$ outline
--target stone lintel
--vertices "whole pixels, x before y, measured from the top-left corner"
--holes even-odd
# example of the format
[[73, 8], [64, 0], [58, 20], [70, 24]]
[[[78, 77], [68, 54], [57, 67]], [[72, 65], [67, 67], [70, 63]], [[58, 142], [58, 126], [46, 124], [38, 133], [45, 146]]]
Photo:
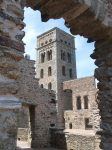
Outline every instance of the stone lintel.
[[21, 102], [19, 101], [20, 100], [15, 97], [11, 95], [6, 95], [8, 96], [2, 95], [4, 96], [0, 96], [0, 109], [17, 109], [21, 108]]

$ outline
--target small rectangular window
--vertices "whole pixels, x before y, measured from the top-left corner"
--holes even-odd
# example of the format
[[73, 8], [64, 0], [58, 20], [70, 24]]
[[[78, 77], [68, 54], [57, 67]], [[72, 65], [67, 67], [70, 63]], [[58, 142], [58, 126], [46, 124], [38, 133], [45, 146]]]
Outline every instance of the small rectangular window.
[[92, 129], [92, 125], [90, 125], [89, 120], [89, 118], [85, 118], [85, 129]]
[[69, 69], [69, 77], [72, 78], [73, 77], [72, 73], [72, 69]]
[[80, 110], [81, 108], [81, 98], [82, 97], [78, 96], [76, 102], [77, 109]]
[[88, 95], [84, 96], [84, 109], [88, 109], [88, 96], [86, 96]]

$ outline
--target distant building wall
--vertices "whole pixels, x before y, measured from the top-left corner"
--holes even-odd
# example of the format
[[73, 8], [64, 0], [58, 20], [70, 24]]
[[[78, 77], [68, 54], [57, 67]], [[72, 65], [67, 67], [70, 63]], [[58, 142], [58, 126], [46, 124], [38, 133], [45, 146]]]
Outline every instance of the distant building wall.
[[[72, 92], [72, 100], [73, 110], [71, 111], [66, 111], [64, 112], [65, 124], [65, 128], [68, 129], [93, 129], [95, 128], [94, 124], [94, 117], [93, 113], [95, 106], [96, 108], [96, 112], [98, 108], [97, 107], [96, 99], [97, 89], [96, 89], [94, 77], [85, 77], [87, 78], [83, 78], [69, 81], [65, 81], [63, 84], [63, 89], [70, 89]], [[99, 122], [99, 115], [97, 115], [98, 119]]]

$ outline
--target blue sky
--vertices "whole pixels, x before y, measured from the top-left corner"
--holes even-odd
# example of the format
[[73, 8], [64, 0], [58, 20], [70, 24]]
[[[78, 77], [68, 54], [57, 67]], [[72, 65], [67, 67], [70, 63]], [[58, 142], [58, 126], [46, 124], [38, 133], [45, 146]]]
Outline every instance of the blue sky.
[[[34, 11], [29, 8], [25, 9], [25, 17], [24, 21], [26, 24], [26, 26], [24, 30], [26, 34], [23, 40], [24, 41], [26, 45], [25, 48], [25, 52], [31, 56], [31, 59], [35, 60], [36, 58], [36, 52], [35, 48], [37, 47], [36, 42], [37, 39], [35, 38], [40, 34], [41, 34], [50, 29], [54, 27], [57, 27], [69, 33], [70, 33], [68, 28], [66, 28], [64, 24], [64, 20], [62, 19], [55, 20], [51, 19], [48, 22], [44, 23], [41, 20], [40, 12], [38, 11]], [[77, 68], [77, 74], [78, 78], [92, 75], [94, 74], [95, 64], [94, 66], [94, 61], [90, 58], [90, 54], [93, 52], [94, 48], [94, 43], [89, 44], [87, 43], [87, 39], [84, 38], [79, 36], [75, 36], [76, 55], [77, 62], [76, 60]]]

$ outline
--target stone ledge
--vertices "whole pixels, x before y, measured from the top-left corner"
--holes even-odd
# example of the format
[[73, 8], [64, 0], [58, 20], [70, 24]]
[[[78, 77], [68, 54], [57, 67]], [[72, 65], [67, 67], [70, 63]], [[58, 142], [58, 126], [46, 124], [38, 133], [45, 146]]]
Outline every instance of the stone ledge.
[[12, 40], [7, 37], [0, 36], [0, 45], [9, 47], [15, 49], [19, 51], [24, 52], [24, 44], [19, 42], [15, 41]]
[[0, 97], [0, 109], [17, 109], [21, 108], [21, 102], [19, 101], [20, 100], [15, 97], [10, 95], [4, 96], [5, 95], [1, 96]]

